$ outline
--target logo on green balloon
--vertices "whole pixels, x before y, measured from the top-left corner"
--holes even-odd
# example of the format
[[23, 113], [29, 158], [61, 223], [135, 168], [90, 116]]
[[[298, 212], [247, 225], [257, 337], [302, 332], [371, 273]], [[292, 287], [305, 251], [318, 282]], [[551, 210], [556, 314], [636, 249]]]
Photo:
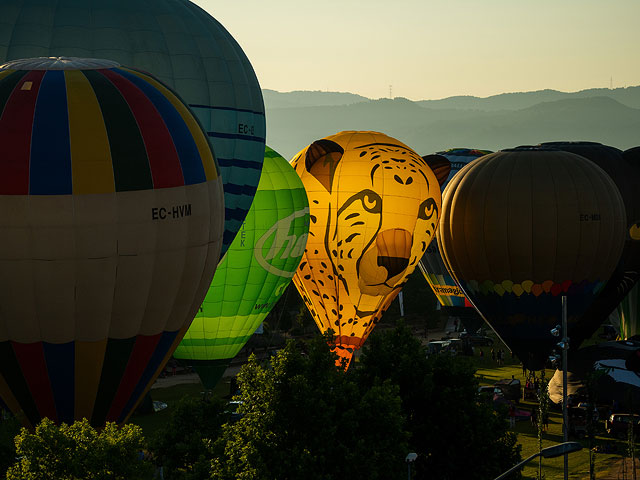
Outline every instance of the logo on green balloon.
[[[302, 256], [307, 242], [308, 232], [298, 236], [295, 232], [292, 233], [294, 221], [299, 218], [309, 214], [309, 208], [308, 207], [297, 211], [286, 217], [279, 220], [263, 235], [257, 241], [254, 248], [254, 255], [259, 264], [268, 272], [275, 275], [288, 278], [292, 278], [299, 264], [295, 263], [293, 271], [282, 270], [279, 262], [285, 264], [290, 257], [298, 258]], [[265, 255], [264, 247], [270, 238], [274, 239]]]

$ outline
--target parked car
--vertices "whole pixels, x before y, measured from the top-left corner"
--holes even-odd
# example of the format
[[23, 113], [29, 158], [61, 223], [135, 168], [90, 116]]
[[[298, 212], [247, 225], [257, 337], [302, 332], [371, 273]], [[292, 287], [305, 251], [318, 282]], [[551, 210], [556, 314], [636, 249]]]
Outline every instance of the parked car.
[[466, 332], [460, 332], [459, 338], [469, 345], [474, 346], [491, 346], [494, 344], [494, 340], [490, 337], [481, 335], [473, 334], [469, 334]]
[[522, 393], [521, 388], [521, 383], [519, 379], [515, 379], [504, 379], [500, 380], [494, 384], [494, 387], [501, 390], [503, 396], [507, 399], [514, 402], [518, 403], [521, 398]]
[[640, 415], [623, 413], [613, 413], [605, 422], [605, 429], [608, 434], [621, 437], [625, 437], [628, 433], [629, 423], [633, 422], [634, 433], [640, 436]]

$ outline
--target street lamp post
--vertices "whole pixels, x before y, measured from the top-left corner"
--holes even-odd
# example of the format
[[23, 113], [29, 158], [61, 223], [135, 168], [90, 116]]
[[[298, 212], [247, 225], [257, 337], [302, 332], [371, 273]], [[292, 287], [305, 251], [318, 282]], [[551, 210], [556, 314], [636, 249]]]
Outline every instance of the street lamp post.
[[417, 454], [412, 452], [412, 453], [407, 454], [405, 460], [408, 466], [408, 480], [411, 480], [411, 466], [413, 462], [417, 459]]
[[[562, 332], [562, 340], [557, 345], [562, 349], [563, 388], [562, 395], [563, 425], [563, 442], [568, 442], [568, 433], [569, 428], [568, 419], [568, 396], [567, 392], [568, 388], [568, 356], [569, 342], [567, 320], [567, 298], [565, 294], [561, 297], [562, 307], [562, 325], [557, 326], [551, 330], [552, 335], [559, 336]], [[568, 480], [568, 454], [564, 455], [564, 480]]]
[[582, 449], [582, 445], [578, 442], [565, 442], [560, 444], [554, 445], [543, 449], [539, 452], [527, 458], [499, 476], [494, 479], [497, 480], [502, 480], [514, 472], [519, 470], [527, 463], [539, 456], [546, 458], [552, 458], [564, 455], [568, 456], [569, 454]]

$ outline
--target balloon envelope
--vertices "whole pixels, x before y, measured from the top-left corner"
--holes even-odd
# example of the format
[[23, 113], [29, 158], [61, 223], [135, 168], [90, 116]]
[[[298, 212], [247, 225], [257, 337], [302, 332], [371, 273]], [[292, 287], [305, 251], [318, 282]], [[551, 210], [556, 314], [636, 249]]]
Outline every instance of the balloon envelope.
[[626, 227], [624, 204], [615, 184], [604, 171], [584, 158], [567, 152], [530, 149], [496, 152], [478, 159], [454, 177], [444, 192], [443, 209], [437, 237], [439, 246], [448, 268], [471, 301], [497, 333], [528, 368], [534, 370], [543, 368], [547, 355], [558, 340], [549, 333], [561, 320], [561, 295], [567, 295], [569, 330], [581, 328], [578, 321], [613, 272], [622, 252]]
[[192, 109], [204, 128], [214, 148], [224, 183], [225, 209], [225, 229], [222, 255], [233, 239], [249, 209], [260, 177], [265, 144], [265, 120], [262, 94], [252, 66], [236, 41], [214, 18], [192, 2], [185, 0], [118, 0], [96, 1], [58, 0], [3, 0], [0, 4], [0, 15], [6, 35], [0, 36], [0, 62], [29, 57], [68, 56], [105, 58], [149, 72], [176, 91]]
[[[419, 269], [432, 289], [439, 302], [449, 316], [459, 318], [467, 332], [476, 332], [484, 323], [462, 291], [448, 272], [438, 249], [437, 241], [433, 240], [430, 244], [418, 264]], [[485, 150], [462, 148], [455, 148], [435, 153], [449, 161], [449, 172], [441, 187], [442, 191], [451, 179], [465, 166], [477, 158], [493, 152]]]
[[293, 281], [321, 331], [332, 330], [335, 335], [336, 353], [348, 361], [365, 340], [417, 264], [434, 234], [440, 209], [441, 194], [437, 178], [424, 160], [406, 145], [382, 133], [346, 131], [318, 140], [301, 151], [291, 162], [306, 188], [309, 199], [311, 222], [308, 246]]
[[638, 187], [640, 183], [640, 162], [626, 157], [621, 150], [594, 142], [550, 142], [541, 144], [542, 147], [549, 147], [577, 154], [582, 156], [593, 162], [605, 171], [613, 180], [621, 194], [624, 203], [626, 214], [626, 231], [624, 248], [616, 269], [606, 285], [580, 320], [581, 328], [571, 334], [572, 348], [577, 348], [581, 342], [591, 337], [609, 315], [629, 292], [640, 277], [640, 241], [634, 239], [631, 233], [640, 216], [640, 191]]
[[0, 362], [0, 396], [26, 424], [35, 425], [43, 416], [65, 423], [86, 417], [95, 425], [125, 420], [153, 381], [183, 335], [200, 305], [216, 266], [222, 238], [223, 210], [222, 186], [208, 139], [188, 107], [170, 90], [148, 74], [109, 62], [77, 59], [39, 59], [4, 65], [0, 72], [0, 137], [3, 147], [0, 157]]
[[175, 353], [175, 358], [191, 360], [206, 387], [213, 388], [226, 368], [265, 318], [289, 284], [302, 258], [309, 230], [309, 209], [305, 189], [300, 179], [288, 162], [273, 150], [266, 146], [263, 171], [254, 201], [242, 227], [217, 269], [204, 301], [187, 333]]

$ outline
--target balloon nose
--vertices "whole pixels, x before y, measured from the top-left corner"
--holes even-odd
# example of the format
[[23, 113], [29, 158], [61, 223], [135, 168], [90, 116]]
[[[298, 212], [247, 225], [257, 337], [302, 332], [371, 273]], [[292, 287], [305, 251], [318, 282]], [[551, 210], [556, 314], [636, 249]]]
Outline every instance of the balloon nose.
[[376, 238], [376, 245], [378, 250], [377, 265], [385, 268], [388, 272], [388, 278], [391, 278], [401, 273], [407, 268], [411, 254], [412, 240], [412, 234], [403, 229], [389, 229], [379, 233]]

